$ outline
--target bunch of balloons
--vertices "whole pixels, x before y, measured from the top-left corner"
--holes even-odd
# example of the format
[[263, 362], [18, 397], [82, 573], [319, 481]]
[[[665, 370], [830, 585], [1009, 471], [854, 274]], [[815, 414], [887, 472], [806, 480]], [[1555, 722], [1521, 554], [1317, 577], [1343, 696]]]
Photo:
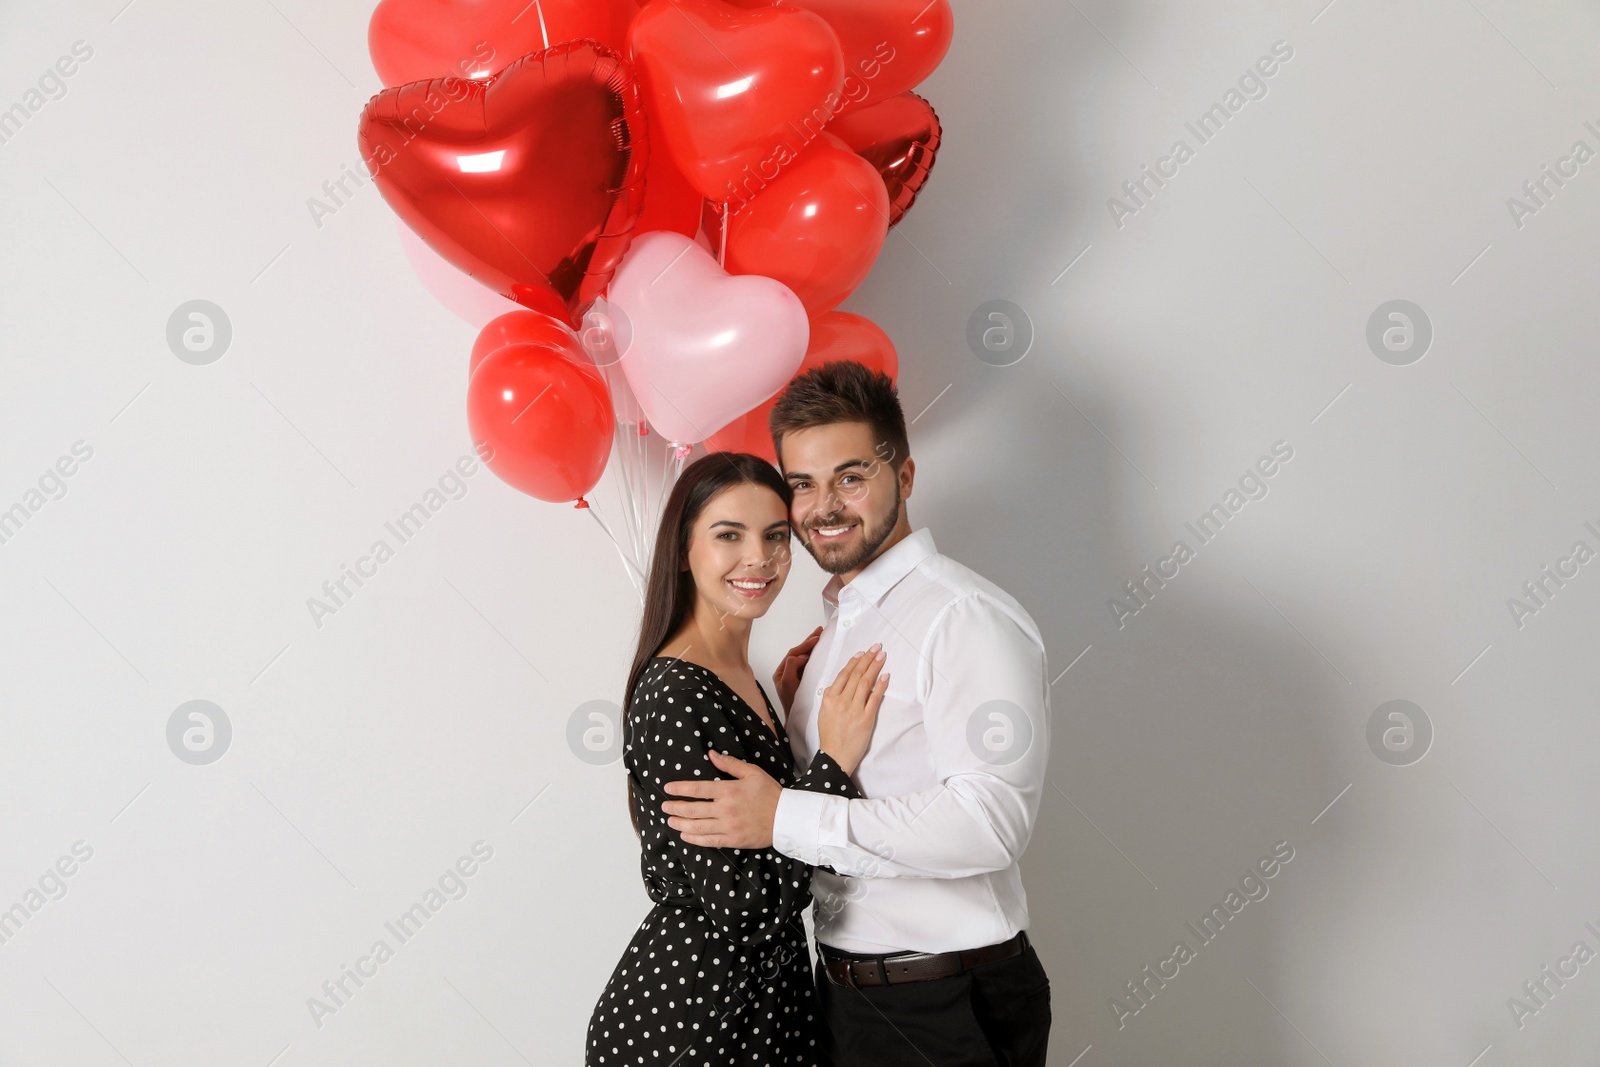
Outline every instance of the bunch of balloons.
[[[536, 498], [587, 505], [586, 496], [615, 457], [636, 576], [650, 536], [645, 438], [653, 428], [666, 443], [663, 490], [694, 444], [773, 456], [765, 420], [774, 398], [797, 373], [833, 359], [856, 359], [896, 376], [897, 354], [885, 333], [866, 318], [833, 310], [866, 278], [888, 232], [913, 204], [934, 163], [942, 131], [931, 105], [910, 91], [943, 60], [954, 29], [949, 0], [432, 0], [380, 0], [368, 27], [371, 56], [386, 88], [367, 103], [359, 123], [360, 153], [383, 196], [408, 228], [407, 253], [436, 294], [474, 316], [491, 314], [472, 350], [467, 401], [469, 431], [499, 478]], [[464, 294], [460, 271], [485, 289]]]

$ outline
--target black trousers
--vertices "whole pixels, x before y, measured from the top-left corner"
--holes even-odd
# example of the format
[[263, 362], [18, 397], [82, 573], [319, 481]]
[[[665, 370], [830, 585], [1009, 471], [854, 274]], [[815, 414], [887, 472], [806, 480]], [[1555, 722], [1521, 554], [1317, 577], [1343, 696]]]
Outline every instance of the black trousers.
[[815, 974], [827, 1038], [827, 1053], [834, 1067], [1008, 1067], [1044, 1067], [1051, 1019], [1049, 980], [1031, 944], [1020, 956], [980, 966], [955, 977], [859, 989], [834, 984], [818, 959]]

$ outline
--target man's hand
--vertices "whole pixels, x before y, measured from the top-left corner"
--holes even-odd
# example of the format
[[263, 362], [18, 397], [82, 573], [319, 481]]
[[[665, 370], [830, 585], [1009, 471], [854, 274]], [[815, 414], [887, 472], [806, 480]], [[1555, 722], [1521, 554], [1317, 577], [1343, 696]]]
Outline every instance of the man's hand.
[[823, 627], [819, 626], [805, 639], [799, 644], [791, 649], [773, 675], [774, 685], [780, 697], [781, 706], [787, 716], [791, 709], [794, 696], [798, 689], [806, 663], [821, 635]]
[[771, 847], [774, 821], [781, 789], [779, 783], [758, 766], [712, 750], [708, 755], [717, 769], [734, 776], [733, 780], [694, 780], [671, 782], [664, 787], [668, 794], [696, 799], [666, 801], [662, 805], [670, 827], [680, 832], [686, 844], [706, 847], [759, 849]]

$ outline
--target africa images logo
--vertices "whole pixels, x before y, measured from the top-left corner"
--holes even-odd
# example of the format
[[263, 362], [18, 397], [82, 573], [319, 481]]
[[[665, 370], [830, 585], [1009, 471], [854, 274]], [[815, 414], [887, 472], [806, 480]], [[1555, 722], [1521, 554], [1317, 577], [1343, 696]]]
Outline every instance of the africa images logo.
[[1263, 455], [1238, 479], [1237, 486], [1227, 489], [1220, 500], [1204, 511], [1193, 521], [1184, 524], [1197, 543], [1193, 547], [1182, 537], [1178, 538], [1167, 555], [1157, 560], [1153, 568], [1145, 564], [1138, 577], [1123, 582], [1126, 599], [1120, 596], [1108, 598], [1107, 605], [1119, 630], [1125, 628], [1128, 619], [1138, 614], [1152, 602], [1156, 592], [1181, 573], [1181, 568], [1196, 558], [1199, 548], [1213, 541], [1228, 522], [1240, 513], [1248, 502], [1264, 499], [1270, 491], [1267, 479], [1273, 477], [1294, 455], [1294, 448], [1280, 439], [1272, 446], [1270, 455]]
[[1237, 888], [1230, 888], [1222, 902], [1214, 905], [1199, 921], [1198, 928], [1192, 921], [1184, 924], [1198, 946], [1193, 948], [1185, 937], [1175, 941], [1169, 956], [1157, 961], [1153, 969], [1148, 963], [1140, 970], [1140, 976], [1125, 982], [1126, 997], [1109, 997], [1108, 1005], [1121, 1031], [1129, 1019], [1147, 1008], [1158, 992], [1182, 973], [1182, 968], [1197, 959], [1199, 949], [1211, 943], [1239, 916], [1250, 903], [1264, 901], [1270, 892], [1269, 884], [1296, 855], [1294, 848], [1286, 840], [1275, 843], [1271, 854], [1263, 857], [1240, 878]]
[[1264, 99], [1269, 93], [1268, 80], [1295, 56], [1293, 48], [1285, 40], [1277, 40], [1271, 47], [1270, 54], [1260, 56], [1222, 96], [1193, 121], [1184, 123], [1186, 130], [1195, 138], [1196, 146], [1181, 137], [1175, 140], [1168, 154], [1161, 156], [1152, 169], [1149, 164], [1142, 165], [1138, 176], [1124, 181], [1122, 187], [1123, 197], [1111, 196], [1106, 203], [1111, 219], [1120, 231], [1126, 224], [1126, 219], [1144, 209], [1169, 180], [1178, 176], [1181, 167], [1195, 157], [1198, 147], [1207, 144], [1221, 133], [1225, 125], [1250, 102]]

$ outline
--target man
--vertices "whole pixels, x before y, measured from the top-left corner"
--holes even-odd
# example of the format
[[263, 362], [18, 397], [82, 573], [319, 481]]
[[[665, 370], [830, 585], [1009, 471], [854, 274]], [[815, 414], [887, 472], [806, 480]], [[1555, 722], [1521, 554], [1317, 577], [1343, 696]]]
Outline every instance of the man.
[[686, 843], [708, 847], [767, 848], [812, 864], [818, 990], [837, 1067], [1043, 1067], [1050, 1021], [1049, 981], [1026, 935], [1027, 907], [1017, 862], [1028, 842], [1043, 788], [1049, 743], [1046, 656], [1037, 628], [1018, 602], [987, 580], [936, 551], [928, 529], [912, 530], [905, 505], [915, 478], [902, 411], [890, 378], [854, 362], [832, 362], [794, 379], [769, 417], [780, 468], [794, 490], [790, 524], [819, 565], [833, 574], [823, 593], [826, 625], [792, 652], [775, 679], [781, 691], [797, 684], [786, 727], [801, 768], [818, 750], [816, 714], [826, 684], [854, 654], [881, 642], [890, 679], [869, 750], [856, 771], [864, 800], [785, 789], [754, 766], [713, 753], [713, 759], [732, 779], [668, 783], [665, 809]]

